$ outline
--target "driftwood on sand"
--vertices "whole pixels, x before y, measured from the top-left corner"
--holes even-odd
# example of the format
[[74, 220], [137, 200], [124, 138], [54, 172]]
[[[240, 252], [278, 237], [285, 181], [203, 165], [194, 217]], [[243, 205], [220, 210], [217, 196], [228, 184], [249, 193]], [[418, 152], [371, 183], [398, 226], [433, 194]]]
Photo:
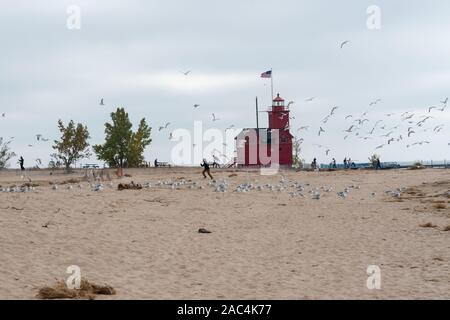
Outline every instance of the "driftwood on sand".
[[142, 185], [140, 184], [135, 184], [132, 180], [132, 182], [128, 184], [124, 183], [120, 183], [118, 186], [118, 190], [139, 190], [143, 189]]

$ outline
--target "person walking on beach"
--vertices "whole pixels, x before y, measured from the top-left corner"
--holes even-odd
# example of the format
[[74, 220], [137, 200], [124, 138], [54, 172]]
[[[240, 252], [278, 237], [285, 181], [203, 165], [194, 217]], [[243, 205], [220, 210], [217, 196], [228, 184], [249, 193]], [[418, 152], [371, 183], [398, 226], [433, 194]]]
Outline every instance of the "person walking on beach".
[[377, 158], [376, 163], [376, 167], [378, 169], [376, 170], [381, 169], [381, 165], [380, 158]]
[[25, 170], [24, 165], [24, 160], [22, 156], [21, 156], [19, 160], [19, 164], [20, 164], [21, 171], [24, 171]]
[[347, 169], [347, 158], [344, 158], [343, 165], [344, 163], [344, 169]]
[[157, 167], [158, 167], [158, 161], [156, 158], [154, 161], [154, 166]]
[[207, 173], [211, 180], [212, 179], [213, 179], [212, 175], [210, 173], [210, 168], [208, 163], [207, 163], [206, 159], [203, 159], [203, 163], [201, 165], [204, 169], [202, 173], [204, 177], [205, 178], [206, 178], [206, 174], [204, 173]]
[[334, 157], [332, 160], [332, 168], [335, 169], [337, 168], [336, 161], [336, 160]]
[[314, 170], [318, 169], [317, 168], [317, 162], [316, 158], [314, 158], [312, 163], [311, 164], [311, 168]]

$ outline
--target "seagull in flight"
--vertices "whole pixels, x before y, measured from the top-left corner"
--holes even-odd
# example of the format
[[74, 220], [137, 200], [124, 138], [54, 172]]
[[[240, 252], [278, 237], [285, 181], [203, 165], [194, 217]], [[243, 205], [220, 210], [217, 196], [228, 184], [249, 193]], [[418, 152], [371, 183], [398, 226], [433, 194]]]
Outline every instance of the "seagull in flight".
[[304, 130], [309, 130], [307, 129], [311, 126], [304, 126], [300, 127], [297, 131]]
[[42, 137], [42, 135], [40, 134], [38, 134], [36, 135], [37, 141], [40, 141]]
[[312, 102], [315, 98], [316, 97], [313, 97], [306, 99], [305, 102]]
[[327, 115], [322, 121], [323, 123], [327, 123], [330, 117], [330, 115]]
[[285, 107], [288, 108], [293, 104], [296, 102], [293, 101], [289, 101], [288, 105]]
[[345, 117], [345, 121], [346, 120], [353, 117], [353, 115], [349, 115]]
[[284, 119], [285, 116], [287, 116], [287, 113], [283, 113], [278, 117], [280, 120]]
[[369, 106], [371, 106], [375, 105], [383, 100], [379, 99], [378, 99], [374, 101], [369, 104]]
[[184, 72], [179, 72], [185, 75], [186, 76], [187, 76], [193, 71], [191, 70]]
[[350, 42], [350, 41], [347, 40], [345, 41], [340, 44], [340, 48], [343, 49], [344, 46]]
[[170, 122], [166, 123], [164, 126], [160, 126], [159, 128], [159, 132], [160, 131], [167, 128], [170, 124]]
[[105, 105], [104, 102], [104, 98], [101, 98], [99, 105], [104, 106]]
[[340, 107], [336, 106], [332, 108], [330, 113], [330, 117], [332, 115], [334, 115], [335, 110], [336, 110]]
[[325, 131], [322, 127], [320, 127], [318, 135], [320, 136], [322, 132], [326, 132]]
[[448, 97], [443, 101], [440, 102], [445, 105], [448, 103], [449, 98]]
[[218, 117], [217, 119], [214, 113], [212, 113], [213, 120], [211, 121], [216, 121], [220, 120]]
[[430, 116], [426, 116], [428, 117], [424, 117], [424, 119], [423, 119], [417, 123], [417, 126], [421, 127], [424, 123], [425, 121], [431, 118], [434, 118]]
[[355, 125], [352, 125], [346, 130], [343, 131], [351, 133], [354, 126]]
[[197, 108], [201, 105], [197, 104], [193, 104], [195, 105], [192, 107]]
[[428, 113], [432, 112], [430, 111], [434, 109], [439, 109], [437, 107], [433, 106], [428, 108]]

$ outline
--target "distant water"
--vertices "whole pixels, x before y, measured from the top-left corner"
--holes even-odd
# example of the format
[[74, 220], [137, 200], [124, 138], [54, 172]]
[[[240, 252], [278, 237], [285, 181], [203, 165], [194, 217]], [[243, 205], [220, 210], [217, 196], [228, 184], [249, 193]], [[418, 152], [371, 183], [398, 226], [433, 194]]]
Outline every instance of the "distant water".
[[[418, 162], [425, 166], [441, 166], [450, 167], [450, 160], [429, 160], [425, 161], [419, 160], [414, 161], [404, 161], [394, 162], [396, 161], [390, 162], [381, 162], [381, 166], [385, 168], [405, 167], [409, 167], [413, 166]], [[372, 167], [372, 163], [355, 163], [353, 168], [365, 168]], [[320, 164], [320, 168], [324, 169], [331, 168], [331, 164]], [[345, 165], [341, 164], [337, 164], [337, 169], [343, 169]], [[305, 167], [307, 168], [311, 166], [308, 163]]]

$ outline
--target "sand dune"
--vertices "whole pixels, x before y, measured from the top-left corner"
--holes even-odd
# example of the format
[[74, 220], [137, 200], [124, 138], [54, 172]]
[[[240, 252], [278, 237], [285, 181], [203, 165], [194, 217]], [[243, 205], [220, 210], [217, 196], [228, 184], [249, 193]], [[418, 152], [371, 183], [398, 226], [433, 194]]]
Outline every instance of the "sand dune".
[[[79, 265], [83, 276], [95, 282], [108, 284], [116, 290], [116, 295], [103, 297], [110, 299], [329, 299], [395, 299], [450, 298], [450, 231], [443, 231], [450, 223], [450, 170], [420, 170], [366, 171], [309, 173], [288, 171], [275, 176], [260, 176], [257, 171], [212, 170], [217, 180], [227, 179], [230, 185], [226, 193], [215, 192], [201, 177], [200, 169], [160, 168], [125, 171], [132, 177], [112, 181], [114, 186], [95, 193], [86, 182], [60, 185], [57, 190], [52, 190], [51, 183], [61, 183], [70, 179], [82, 179], [83, 173], [49, 175], [47, 171], [28, 172], [28, 176], [37, 186], [33, 192], [17, 193], [0, 192], [0, 299], [34, 299], [39, 288], [67, 278], [66, 268], [71, 265]], [[288, 180], [309, 184], [303, 192], [304, 197], [288, 195], [291, 190], [280, 192], [267, 190], [232, 193], [235, 187], [245, 182], [256, 184], [278, 184], [282, 175]], [[179, 178], [196, 181], [206, 187], [201, 189], [155, 187], [138, 190], [117, 191], [117, 183], [144, 183]], [[369, 290], [366, 286], [368, 265], [378, 265], [381, 270], [381, 290]], [[14, 171], [0, 172], [0, 184], [3, 188], [28, 182]], [[313, 200], [307, 190], [320, 186], [333, 187], [331, 192], [323, 192], [320, 200]], [[384, 191], [405, 187], [399, 198], [388, 195]], [[345, 199], [335, 194], [351, 185], [360, 187], [351, 189]], [[198, 234], [199, 227], [211, 230], [210, 234]], [[427, 222], [436, 225], [431, 228], [419, 227]]]

